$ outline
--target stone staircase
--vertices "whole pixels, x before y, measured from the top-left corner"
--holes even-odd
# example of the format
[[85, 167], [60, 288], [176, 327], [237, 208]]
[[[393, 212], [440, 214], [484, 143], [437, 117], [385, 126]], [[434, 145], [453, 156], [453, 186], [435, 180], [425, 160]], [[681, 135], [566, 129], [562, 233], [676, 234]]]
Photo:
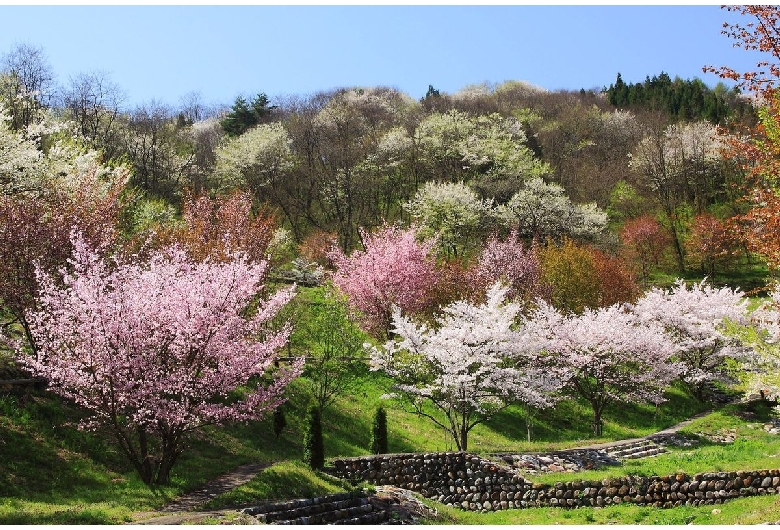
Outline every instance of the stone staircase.
[[267, 524], [389, 524], [390, 516], [387, 511], [374, 505], [369, 497], [364, 493], [352, 493], [334, 494], [310, 499], [300, 499], [245, 508], [241, 510], [242, 514], [254, 517], [259, 523]]
[[614, 444], [607, 449], [607, 453], [610, 457], [621, 460], [644, 458], [658, 455], [666, 451], [664, 447], [649, 439], [640, 440], [621, 444]]

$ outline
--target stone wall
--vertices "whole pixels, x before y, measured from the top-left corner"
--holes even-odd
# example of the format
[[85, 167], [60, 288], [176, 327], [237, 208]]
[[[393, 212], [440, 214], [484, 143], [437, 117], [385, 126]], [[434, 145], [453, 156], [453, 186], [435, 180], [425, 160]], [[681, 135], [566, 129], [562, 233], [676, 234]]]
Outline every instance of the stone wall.
[[667, 476], [633, 477], [585, 481], [558, 482], [553, 485], [535, 484], [527, 480], [507, 466], [467, 453], [438, 453], [380, 455], [334, 460], [335, 474], [356, 483], [363, 481], [377, 485], [391, 485], [414, 491], [448, 505], [474, 511], [487, 511], [542, 506], [578, 507], [583, 506], [605, 506], [613, 504], [628, 503], [658, 507], [671, 507], [683, 505], [718, 504], [728, 499], [739, 497], [780, 493], [780, 470], [699, 473], [695, 475], [679, 474]]

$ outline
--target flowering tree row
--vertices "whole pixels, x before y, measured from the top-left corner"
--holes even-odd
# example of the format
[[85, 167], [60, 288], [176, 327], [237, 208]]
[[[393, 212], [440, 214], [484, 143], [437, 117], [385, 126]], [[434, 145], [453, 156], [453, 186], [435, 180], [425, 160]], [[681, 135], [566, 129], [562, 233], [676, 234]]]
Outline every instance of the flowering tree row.
[[397, 305], [405, 313], [434, 316], [439, 307], [460, 299], [483, 299], [487, 288], [498, 280], [504, 281], [510, 289], [510, 296], [524, 302], [524, 311], [537, 298], [549, 300], [559, 307], [578, 312], [587, 307], [596, 307], [622, 301], [633, 301], [639, 293], [632, 274], [621, 260], [567, 239], [560, 245], [526, 244], [515, 229], [502, 237], [495, 234], [489, 237], [471, 260], [458, 259], [442, 260], [436, 250], [438, 239], [423, 237], [430, 232], [415, 225], [405, 229], [386, 224], [372, 233], [361, 231], [364, 248], [347, 256], [338, 248], [331, 248], [328, 255], [335, 269], [332, 275], [333, 284], [347, 296], [349, 304], [358, 312], [365, 329], [380, 337], [390, 331], [392, 308]]
[[429, 418], [449, 432], [460, 451], [468, 448], [468, 432], [513, 402], [535, 409], [552, 406], [562, 395], [576, 396], [588, 402], [592, 409], [594, 435], [600, 435], [604, 410], [616, 401], [662, 404], [666, 388], [679, 377], [699, 392], [703, 381], [715, 379], [726, 372], [726, 359], [745, 359], [737, 340], [724, 332], [727, 322], [745, 322], [745, 304], [740, 293], [727, 288], [714, 289], [702, 283], [687, 287], [680, 282], [670, 291], [652, 290], [634, 305], [618, 304], [567, 315], [542, 300], [527, 316], [520, 316], [521, 304], [507, 300], [508, 287], [498, 282], [488, 289], [484, 304], [458, 300], [444, 308], [434, 323], [416, 322], [396, 308], [393, 314], [393, 338], [378, 347], [370, 346], [373, 369], [384, 371], [396, 379], [395, 395], [411, 405], [414, 412]]
[[[337, 268], [332, 278], [354, 309], [363, 315], [364, 327], [379, 337], [388, 337], [382, 346], [371, 347], [373, 368], [383, 370], [396, 379], [396, 396], [405, 399], [416, 413], [430, 418], [449, 432], [459, 449], [466, 450], [469, 430], [513, 402], [532, 408], [549, 407], [562, 395], [575, 395], [592, 405], [594, 432], [600, 435], [603, 411], [614, 401], [662, 402], [665, 389], [677, 378], [689, 385], [693, 393], [702, 398], [705, 383], [724, 375], [728, 359], [742, 359], [745, 352], [739, 342], [725, 331], [726, 323], [744, 323], [747, 312], [742, 292], [728, 288], [715, 288], [703, 282], [688, 287], [681, 280], [670, 290], [655, 288], [626, 300], [611, 300], [603, 293], [578, 307], [556, 302], [555, 290], [575, 283], [578, 270], [576, 263], [587, 259], [576, 253], [570, 263], [553, 254], [567, 252], [554, 247], [537, 252], [519, 241], [514, 233], [505, 239], [491, 238], [440, 312], [432, 307], [444, 298], [435, 296], [446, 270], [438, 267], [432, 255], [433, 242], [417, 240], [417, 228], [386, 227], [371, 235], [365, 234], [366, 249], [347, 257], [335, 249], [332, 255]], [[545, 284], [544, 260], [557, 263], [570, 283]], [[571, 295], [582, 292], [583, 286], [571, 289]]]

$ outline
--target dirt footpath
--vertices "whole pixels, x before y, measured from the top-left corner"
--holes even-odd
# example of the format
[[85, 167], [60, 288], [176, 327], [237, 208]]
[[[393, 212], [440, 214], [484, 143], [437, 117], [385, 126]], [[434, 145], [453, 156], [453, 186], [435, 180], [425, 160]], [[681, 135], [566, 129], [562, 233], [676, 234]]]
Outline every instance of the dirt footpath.
[[196, 523], [201, 520], [211, 517], [217, 517], [232, 510], [209, 512], [195, 512], [195, 510], [216, 496], [232, 490], [250, 481], [259, 473], [271, 464], [265, 463], [253, 463], [243, 465], [207, 483], [201, 488], [176, 499], [170, 504], [154, 512], [142, 512], [133, 514], [133, 521], [129, 524], [158, 524], [163, 525], [189, 523]]

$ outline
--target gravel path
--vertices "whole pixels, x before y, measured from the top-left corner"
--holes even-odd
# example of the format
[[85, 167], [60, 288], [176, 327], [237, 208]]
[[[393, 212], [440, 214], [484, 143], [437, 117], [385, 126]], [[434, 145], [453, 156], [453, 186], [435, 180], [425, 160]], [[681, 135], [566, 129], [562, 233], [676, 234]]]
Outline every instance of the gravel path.
[[594, 450], [607, 449], [616, 445], [620, 445], [633, 442], [637, 442], [648, 439], [658, 435], [674, 434], [682, 428], [687, 426], [695, 420], [711, 413], [713, 411], [705, 411], [668, 428], [646, 436], [638, 438], [614, 441], [571, 448], [573, 450]]

